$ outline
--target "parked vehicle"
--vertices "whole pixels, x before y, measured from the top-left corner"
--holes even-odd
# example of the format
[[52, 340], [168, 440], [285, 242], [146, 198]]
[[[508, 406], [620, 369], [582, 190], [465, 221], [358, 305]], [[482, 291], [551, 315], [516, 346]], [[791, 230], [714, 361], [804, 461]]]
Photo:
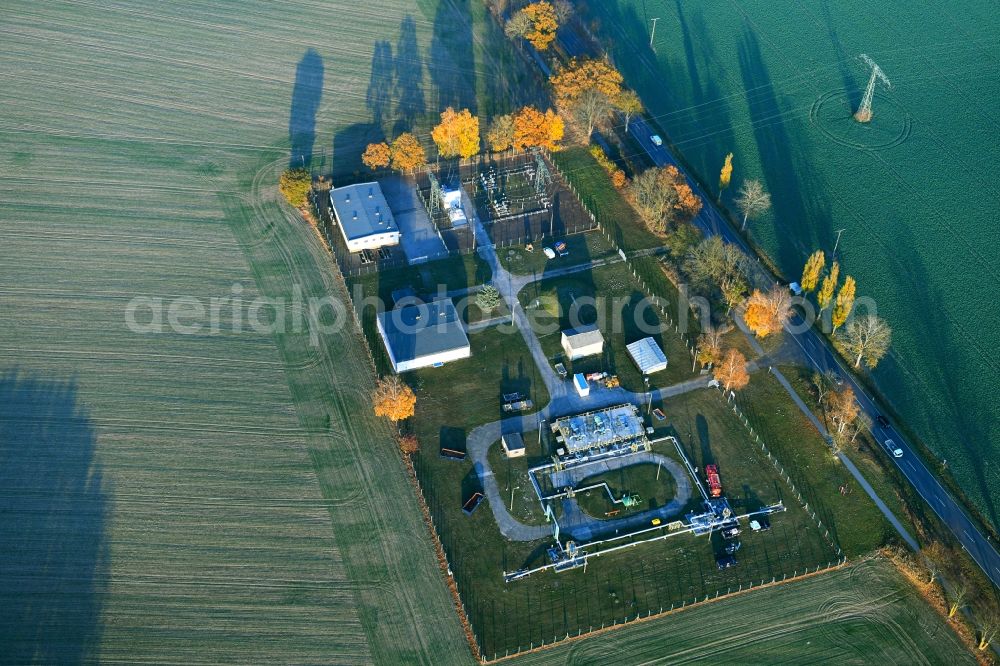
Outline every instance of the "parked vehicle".
[[565, 242], [559, 241], [554, 244], [554, 249], [556, 253], [560, 256], [566, 256], [569, 254], [567, 246]]
[[770, 524], [769, 519], [765, 516], [759, 516], [751, 520], [749, 524], [752, 531], [766, 531], [770, 529]]
[[714, 498], [721, 497], [722, 495], [722, 485], [717, 466], [713, 464], [705, 465], [705, 471], [707, 483], [709, 487], [709, 495]]
[[566, 368], [563, 363], [556, 363], [554, 367], [559, 376], [564, 379], [568, 377], [568, 372]]
[[717, 566], [721, 570], [727, 569], [735, 566], [739, 563], [732, 554], [721, 554], [716, 557]]
[[552, 248], [548, 247], [544, 247], [543, 250], [544, 255], [549, 259], [553, 259], [556, 258], [556, 253]]
[[659, 408], [655, 408], [652, 413], [657, 420], [662, 421], [666, 419], [665, 413]]

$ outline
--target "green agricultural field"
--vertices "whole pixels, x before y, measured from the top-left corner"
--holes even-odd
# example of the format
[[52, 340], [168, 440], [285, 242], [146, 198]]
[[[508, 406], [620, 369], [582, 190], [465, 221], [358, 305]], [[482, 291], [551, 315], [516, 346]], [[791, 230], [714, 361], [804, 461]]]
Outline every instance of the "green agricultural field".
[[[940, 4], [900, 2], [806, 2], [798, 3], [619, 0], [588, 3], [588, 17], [630, 83], [639, 91], [653, 118], [713, 192], [725, 154], [734, 152], [733, 184], [722, 198], [730, 206], [742, 179], [759, 177], [773, 196], [773, 214], [751, 224], [750, 234], [791, 280], [796, 278], [807, 255], [818, 246], [832, 251], [837, 230], [845, 229], [840, 246], [843, 271], [857, 277], [859, 295], [871, 296], [895, 331], [892, 355], [875, 371], [875, 381], [905, 422], [949, 467], [961, 487], [995, 526], [1000, 526], [1000, 467], [982, 464], [1000, 444], [1000, 408], [994, 397], [1000, 390], [1000, 363], [995, 352], [1000, 342], [1000, 303], [982, 296], [985, 285], [995, 285], [1000, 256], [1000, 227], [996, 223], [1000, 198], [993, 167], [1000, 157], [997, 105], [996, 36], [1000, 31], [1000, 14], [993, 3], [969, 0]], [[850, 118], [868, 80], [857, 55], [869, 54], [892, 80], [893, 90], [877, 89], [872, 124], [860, 125]], [[649, 48], [649, 18], [658, 17], [654, 49]]]
[[620, 628], [608, 634], [558, 646], [517, 658], [518, 665], [569, 664], [576, 666], [612, 663], [825, 663], [972, 664], [976, 662], [950, 629], [891, 566], [883, 561], [867, 561], [807, 579], [703, 605], [667, 617]]
[[[349, 328], [335, 333], [289, 322], [285, 332], [251, 331], [245, 310], [239, 332], [225, 306], [217, 334], [197, 317], [197, 305], [238, 296], [246, 307], [255, 297], [347, 296], [332, 274], [328, 256], [308, 227], [278, 204], [275, 182], [288, 161], [311, 163], [316, 171], [351, 165], [366, 140], [412, 125], [423, 136], [441, 104], [463, 104], [485, 113], [508, 109], [533, 80], [477, 3], [387, 1], [376, 7], [339, 1], [323, 3], [6, 3], [2, 17], [0, 155], [0, 488], [0, 638], [5, 660], [20, 662], [144, 661], [149, 662], [468, 663], [471, 657], [388, 427], [370, 413], [371, 372], [361, 339]], [[204, 324], [195, 331], [138, 334], [125, 327], [130, 301], [134, 297], [192, 300], [175, 312], [181, 325]], [[138, 308], [138, 323], [152, 323], [150, 307]], [[350, 29], [334, 31], [336, 21], [349, 21]]]

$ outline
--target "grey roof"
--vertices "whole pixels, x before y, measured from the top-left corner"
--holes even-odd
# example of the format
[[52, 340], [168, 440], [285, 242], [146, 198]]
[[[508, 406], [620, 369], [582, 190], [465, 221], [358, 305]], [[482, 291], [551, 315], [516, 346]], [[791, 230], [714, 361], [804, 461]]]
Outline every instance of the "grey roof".
[[667, 364], [667, 359], [663, 351], [652, 337], [647, 337], [634, 342], [626, 346], [629, 353], [641, 372], [647, 374], [652, 371], [660, 370], [665, 368]]
[[345, 235], [348, 239], [352, 240], [379, 233], [400, 232], [378, 182], [368, 182], [340, 187], [330, 190], [330, 200]]
[[434, 354], [470, 346], [464, 327], [453, 303], [448, 297], [427, 303], [414, 304], [379, 313], [378, 317], [383, 337], [397, 364]]
[[506, 446], [507, 450], [513, 450], [526, 448], [525, 447], [521, 433], [514, 432], [512, 433], [506, 433], [502, 435], [503, 442]]
[[645, 429], [642, 417], [634, 404], [624, 404], [581, 414], [564, 417], [555, 421], [552, 426], [553, 432], [558, 432], [563, 439], [563, 443], [570, 452], [589, 449], [625, 441], [640, 440], [645, 439]]
[[563, 331], [562, 333], [567, 342], [574, 348], [580, 348], [599, 342], [603, 343], [604, 339], [598, 327], [593, 326], [584, 326], [574, 329]]

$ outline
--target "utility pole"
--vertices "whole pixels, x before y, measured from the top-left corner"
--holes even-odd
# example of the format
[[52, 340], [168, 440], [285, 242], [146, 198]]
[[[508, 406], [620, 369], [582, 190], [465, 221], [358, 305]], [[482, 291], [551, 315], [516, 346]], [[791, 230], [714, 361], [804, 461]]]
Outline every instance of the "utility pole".
[[837, 249], [839, 245], [841, 235], [847, 228], [843, 228], [836, 231], [837, 237], [833, 251], [833, 260], [836, 260], [836, 255]]
[[653, 48], [653, 44], [655, 33], [656, 23], [659, 19], [659, 17], [650, 19], [652, 22], [652, 27], [649, 44], [650, 47]]
[[879, 66], [866, 54], [862, 54], [858, 57], [864, 63], [871, 68], [871, 73], [860, 107], [854, 115], [855, 120], [861, 123], [866, 123], [870, 122], [873, 116], [872, 111], [872, 102], [876, 83], [880, 80], [884, 83], [887, 89], [891, 89], [891, 83]]

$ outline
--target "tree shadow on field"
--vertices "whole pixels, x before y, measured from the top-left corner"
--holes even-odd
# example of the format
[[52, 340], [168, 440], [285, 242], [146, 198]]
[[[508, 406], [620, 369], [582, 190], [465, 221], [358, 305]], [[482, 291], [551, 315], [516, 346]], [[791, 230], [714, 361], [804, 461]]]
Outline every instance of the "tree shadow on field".
[[324, 77], [324, 67], [322, 57], [310, 47], [298, 63], [292, 96], [289, 120], [289, 135], [291, 147], [290, 167], [307, 167], [312, 159], [315, 136], [316, 115], [318, 111], [322, 94]]
[[704, 415], [699, 413], [695, 418], [697, 435], [700, 446], [702, 463], [703, 465], [714, 464], [715, 462], [711, 447], [711, 440], [707, 420]]
[[26, 376], [14, 369], [0, 375], [0, 564], [0, 644], [4, 653], [0, 660], [9, 663], [82, 663], [94, 661], [101, 636], [101, 611], [107, 589], [109, 556], [106, 530], [111, 492], [95, 459], [96, 434], [85, 409], [78, 403], [76, 381]]
[[781, 266], [796, 270], [800, 268], [804, 259], [813, 249], [812, 238], [797, 242], [794, 238], [801, 238], [804, 231], [813, 231], [820, 244], [832, 243], [832, 226], [829, 210], [810, 186], [808, 162], [792, 152], [792, 147], [801, 143], [788, 133], [787, 105], [780, 101], [772, 79], [763, 59], [758, 40], [752, 29], [746, 27], [738, 48], [739, 65], [760, 161], [764, 168], [764, 179], [773, 204], [773, 218], [778, 224], [797, 225], [794, 230], [776, 229], [774, 235], [778, 244], [778, 261]]
[[428, 68], [432, 82], [436, 89], [438, 109], [442, 110], [450, 106], [456, 109], [468, 108], [473, 115], [477, 114], [476, 93], [476, 72], [472, 20], [469, 9], [469, 2], [479, 0], [454, 0], [438, 3], [435, 16]]
[[346, 183], [336, 181], [352, 174], [357, 181], [361, 176], [363, 168], [368, 174], [372, 174], [360, 161], [367, 144], [384, 140], [385, 136], [380, 126], [372, 123], [355, 123], [342, 129], [333, 136], [333, 154], [331, 171], [335, 184], [341, 185]]
[[[717, 79], [710, 71], [702, 77], [702, 70], [710, 70], [713, 61], [718, 61], [701, 10], [693, 10], [690, 23], [685, 15], [680, 0], [676, 0], [676, 9], [681, 30], [687, 74], [692, 93], [689, 103], [690, 111], [689, 125], [685, 133], [672, 138], [693, 168], [711, 183], [707, 176], [721, 167], [725, 155], [735, 143], [734, 135], [727, 99], [718, 88]], [[685, 150], [686, 135], [694, 137], [695, 144], [690, 151]]]
[[[918, 381], [924, 390], [919, 393], [921, 403], [910, 403], [904, 415], [925, 412], [933, 416], [921, 418], [913, 427], [927, 428], [932, 434], [927, 440], [945, 443], [950, 448], [936, 452], [949, 461], [949, 466], [969, 497], [996, 529], [1000, 529], [1000, 515], [997, 504], [1000, 482], [996, 465], [984, 464], [996, 460], [997, 441], [991, 427], [995, 421], [991, 414], [981, 411], [982, 397], [975, 397], [980, 387], [970, 385], [969, 378], [980, 372], [979, 368], [969, 368], [969, 355], [948, 351], [968, 348], [969, 342], [956, 335], [956, 331], [945, 318], [947, 306], [921, 256], [907, 224], [899, 224], [894, 226], [893, 251], [886, 257], [891, 263], [896, 280], [892, 283], [898, 292], [896, 302], [904, 304], [911, 312], [898, 318], [912, 323], [917, 341], [932, 346], [941, 359], [921, 365], [920, 376], [915, 376], [897, 362], [892, 353], [880, 362], [874, 374], [880, 388], [888, 395], [905, 396], [915, 394], [913, 384]], [[982, 353], [979, 361], [1000, 374], [1000, 364], [986, 353]]]
[[837, 65], [851, 109], [855, 109], [859, 106], [861, 99], [861, 92], [854, 74], [849, 67], [854, 58], [847, 54], [837, 32], [834, 22], [833, 14], [830, 10], [830, 4], [828, 0], [821, 0], [821, 9], [824, 21], [827, 27], [827, 31], [837, 56]]
[[418, 45], [414, 18], [408, 15], [402, 21], [396, 50], [395, 65], [395, 97], [397, 101], [396, 120], [393, 129], [393, 135], [412, 130], [415, 121], [427, 110], [423, 90], [423, 64]]
[[382, 40], [375, 43], [371, 64], [369, 84], [366, 94], [366, 106], [372, 115], [372, 123], [381, 128], [387, 115], [391, 113], [391, 109], [395, 71], [395, 63], [393, 58], [392, 47], [388, 41]]

